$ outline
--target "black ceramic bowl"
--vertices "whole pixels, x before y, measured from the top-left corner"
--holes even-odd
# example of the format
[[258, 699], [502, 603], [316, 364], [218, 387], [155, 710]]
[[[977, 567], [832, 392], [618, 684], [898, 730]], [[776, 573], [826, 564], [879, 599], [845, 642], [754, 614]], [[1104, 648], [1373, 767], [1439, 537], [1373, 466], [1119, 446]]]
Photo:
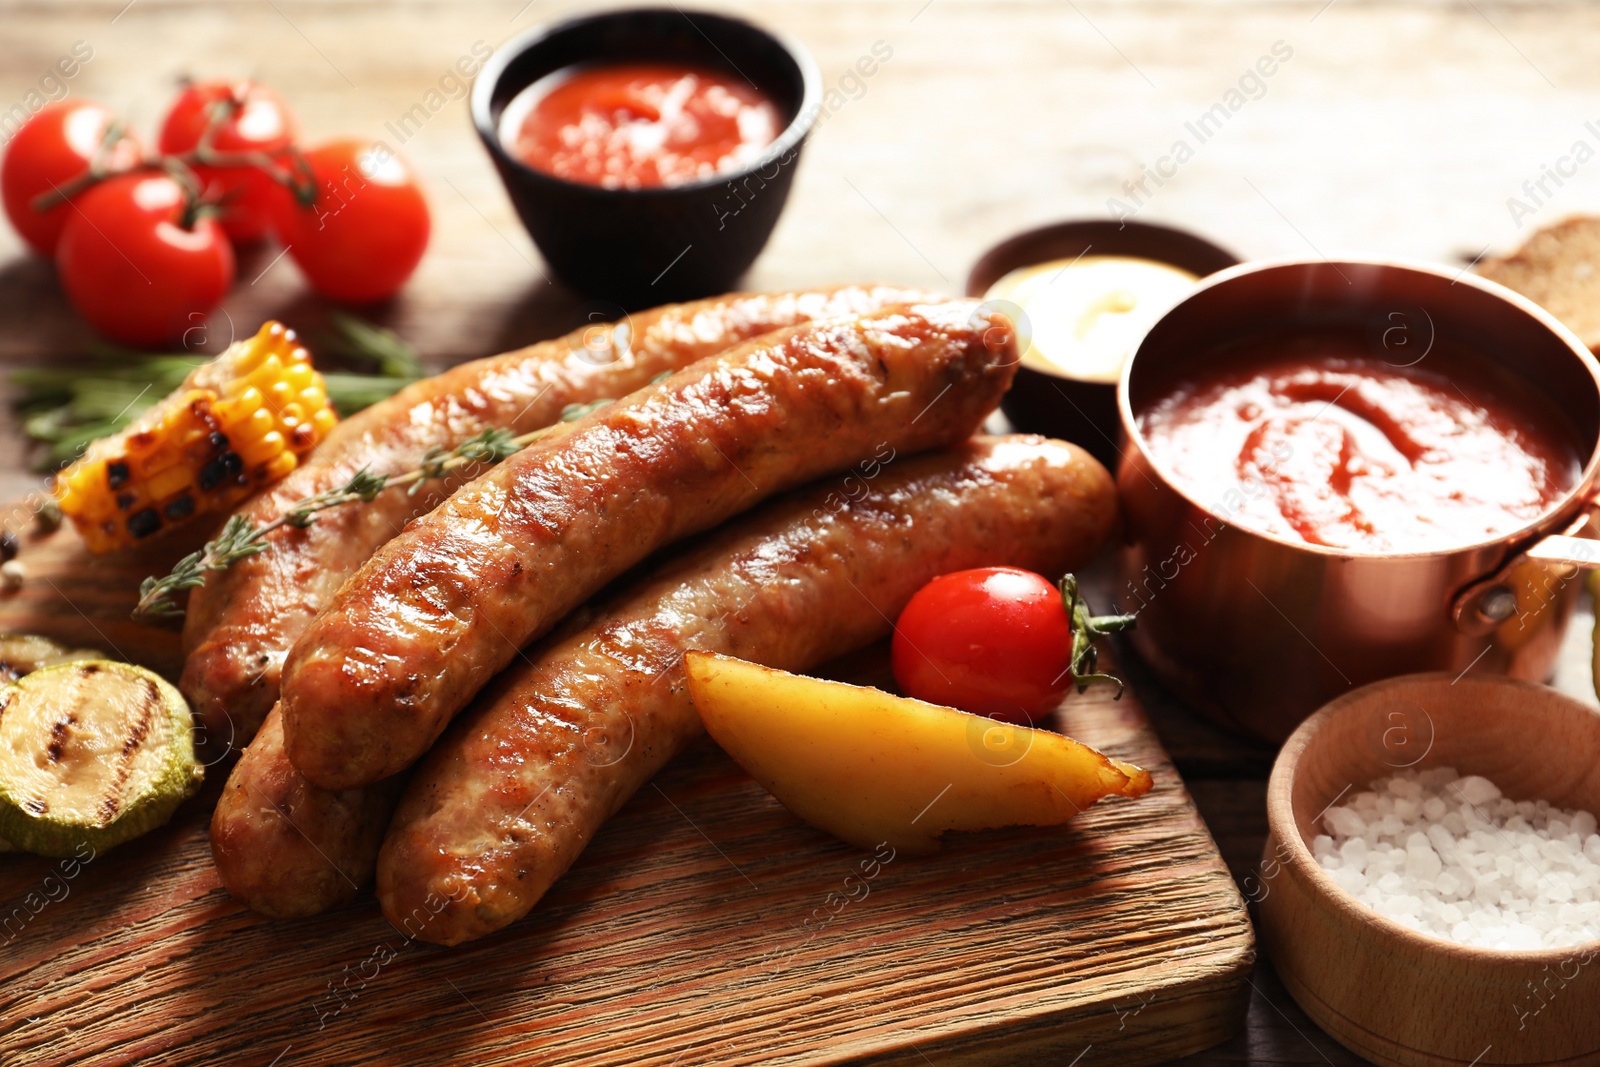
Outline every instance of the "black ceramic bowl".
[[[1082, 220], [1053, 224], [1016, 235], [990, 249], [974, 264], [967, 282], [967, 295], [982, 297], [992, 285], [1012, 270], [1060, 259], [1074, 259], [1083, 255], [1129, 256], [1166, 263], [1202, 277], [1240, 262], [1236, 255], [1193, 233], [1155, 224], [1101, 220]], [[1114, 471], [1119, 457], [1120, 417], [1117, 410], [1117, 383], [1076, 379], [1024, 361], [1000, 407], [1018, 431], [1049, 434], [1079, 444]]]
[[[765, 245], [786, 201], [804, 141], [820, 109], [821, 80], [814, 60], [800, 44], [740, 19], [698, 11], [664, 8], [613, 10], [536, 27], [500, 48], [481, 71], [470, 98], [473, 121], [523, 222], [556, 276], [583, 292], [636, 308], [731, 290]], [[744, 78], [773, 100], [787, 124], [776, 140], [752, 163], [697, 182], [648, 189], [609, 189], [571, 182], [534, 169], [508, 153], [499, 135], [502, 112], [518, 93], [540, 78], [571, 65], [600, 61], [670, 61], [716, 68]]]

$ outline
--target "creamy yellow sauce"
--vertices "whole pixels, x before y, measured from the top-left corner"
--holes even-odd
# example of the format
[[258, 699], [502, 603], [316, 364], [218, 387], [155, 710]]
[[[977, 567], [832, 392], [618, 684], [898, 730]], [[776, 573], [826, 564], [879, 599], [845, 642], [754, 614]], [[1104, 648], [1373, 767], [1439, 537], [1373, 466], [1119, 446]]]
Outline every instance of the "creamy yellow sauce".
[[1174, 266], [1143, 258], [1112, 256], [1082, 256], [1020, 268], [999, 279], [986, 293], [986, 299], [1012, 302], [1022, 309], [1027, 321], [1018, 325], [1027, 345], [1022, 358], [1025, 363], [1076, 379], [1110, 383], [1118, 380], [1124, 363], [1159, 317], [1193, 289], [1198, 276]]

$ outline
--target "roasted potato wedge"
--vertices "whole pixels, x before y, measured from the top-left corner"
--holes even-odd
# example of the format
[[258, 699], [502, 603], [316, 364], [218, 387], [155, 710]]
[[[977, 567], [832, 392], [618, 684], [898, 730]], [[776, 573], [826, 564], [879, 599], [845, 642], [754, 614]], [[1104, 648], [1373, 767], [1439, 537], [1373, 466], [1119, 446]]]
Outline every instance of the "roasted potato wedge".
[[1102, 797], [1113, 794], [1137, 798], [1152, 787], [1149, 773], [1059, 734], [1004, 723], [874, 689], [804, 677], [715, 654], [691, 651], [686, 658], [689, 693], [709, 733], [727, 753], [799, 818], [857, 847], [872, 848], [886, 842], [900, 852], [936, 852], [945, 831], [1064, 823]]

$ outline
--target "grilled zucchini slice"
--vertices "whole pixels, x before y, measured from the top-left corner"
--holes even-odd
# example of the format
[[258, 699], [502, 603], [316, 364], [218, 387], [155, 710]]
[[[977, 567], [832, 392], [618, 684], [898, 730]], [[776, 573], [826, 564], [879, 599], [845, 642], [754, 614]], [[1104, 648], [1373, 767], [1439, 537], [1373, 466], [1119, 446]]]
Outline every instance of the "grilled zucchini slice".
[[[88, 649], [72, 649], [42, 636], [26, 634], [0, 634], [0, 685], [8, 684], [27, 674], [43, 667], [70, 661], [104, 658], [102, 653]], [[0, 838], [0, 853], [17, 850], [10, 843]]]
[[20, 849], [48, 856], [70, 856], [85, 843], [100, 852], [164, 824], [179, 804], [199, 788], [204, 770], [194, 755], [191, 711], [177, 690], [154, 672], [129, 664], [105, 660], [85, 660], [41, 668], [0, 689], [0, 836]]
[[43, 667], [73, 661], [104, 658], [102, 652], [86, 649], [71, 649], [48, 638], [26, 634], [0, 634], [0, 684], [8, 683]]

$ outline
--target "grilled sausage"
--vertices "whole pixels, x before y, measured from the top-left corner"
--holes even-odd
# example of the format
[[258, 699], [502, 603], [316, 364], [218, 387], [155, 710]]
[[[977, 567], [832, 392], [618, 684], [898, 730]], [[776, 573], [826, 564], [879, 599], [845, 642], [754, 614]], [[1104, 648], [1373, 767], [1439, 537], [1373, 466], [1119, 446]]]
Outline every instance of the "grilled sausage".
[[1054, 575], [1087, 561], [1105, 540], [1116, 518], [1116, 499], [1110, 475], [1074, 445], [1033, 437], [976, 439], [961, 448], [898, 461], [837, 512], [824, 503], [840, 483], [832, 479], [720, 533], [632, 591], [623, 592], [595, 610], [593, 624], [554, 637], [496, 680], [418, 766], [388, 829], [377, 867], [379, 899], [391, 922], [400, 923], [428, 902], [420, 937], [447, 945], [482, 936], [526, 914], [610, 815], [702, 730], [685, 689], [682, 656], [690, 648], [723, 652], [792, 671], [808, 668], [883, 636], [912, 593], [937, 574], [980, 565], [1010, 563]]
[[[507, 427], [520, 434], [554, 423], [567, 405], [625, 396], [657, 377], [776, 328], [928, 298], [924, 293], [881, 286], [847, 286], [780, 294], [736, 294], [639, 313], [625, 323], [590, 326], [559, 339], [460, 366], [416, 384], [342, 422], [307, 463], [241, 510], [259, 524], [274, 520], [301, 499], [343, 485], [362, 467], [391, 475], [417, 467], [429, 448], [450, 448], [488, 427]], [[464, 471], [426, 484], [415, 495], [392, 490], [366, 506], [323, 512], [311, 528], [278, 530], [264, 552], [211, 577], [190, 595], [184, 637], [188, 657], [180, 685], [211, 741], [244, 746], [278, 698], [280, 668], [286, 652], [341, 584], [411, 519], [430, 510], [467, 479]]]
[[612, 578], [667, 543], [714, 526], [764, 497], [864, 459], [883, 446], [907, 453], [964, 440], [996, 405], [1016, 369], [1016, 342], [1009, 322], [967, 300], [918, 305], [782, 330], [703, 361], [571, 424], [568, 432], [525, 449], [461, 490], [394, 539], [348, 581], [292, 648], [283, 668], [281, 701], [288, 757], [313, 784], [341, 790], [395, 775], [421, 756], [452, 718], [520, 650]]
[[210, 838], [213, 857], [223, 883], [230, 893], [255, 911], [279, 919], [319, 914], [353, 898], [371, 877], [381, 839], [404, 779], [402, 774], [366, 787], [341, 791], [321, 790], [307, 782], [289, 761], [284, 749], [281, 713], [275, 706], [233, 769], [211, 818]]
[[[599, 824], [700, 728], [682, 697], [679, 658], [686, 647], [735, 652], [771, 665], [801, 669], [881, 635], [912, 591], [934, 574], [969, 566], [1010, 562], [1054, 573], [1080, 564], [1103, 539], [1116, 509], [1108, 475], [1074, 447], [1029, 437], [976, 440], [956, 449], [893, 462], [886, 452], [851, 479], [828, 478], [724, 530], [644, 583], [616, 592], [595, 610], [581, 609], [524, 665], [510, 667], [441, 741], [421, 768], [406, 809], [390, 836], [391, 915], [408, 913], [415, 898], [477, 894], [467, 914], [447, 917], [437, 936], [455, 941], [478, 935], [524, 914], [580, 850]], [[297, 773], [284, 753], [280, 714], [275, 708], [234, 769], [213, 816], [212, 852], [225, 887], [254, 910], [280, 918], [315, 914], [350, 900], [369, 878], [404, 775], [352, 791], [321, 791]], [[569, 797], [573, 814], [567, 826], [541, 822], [534, 837], [510, 817], [546, 786]], [[459, 804], [479, 805], [480, 819], [441, 810]], [[616, 780], [600, 773], [616, 763]]]

